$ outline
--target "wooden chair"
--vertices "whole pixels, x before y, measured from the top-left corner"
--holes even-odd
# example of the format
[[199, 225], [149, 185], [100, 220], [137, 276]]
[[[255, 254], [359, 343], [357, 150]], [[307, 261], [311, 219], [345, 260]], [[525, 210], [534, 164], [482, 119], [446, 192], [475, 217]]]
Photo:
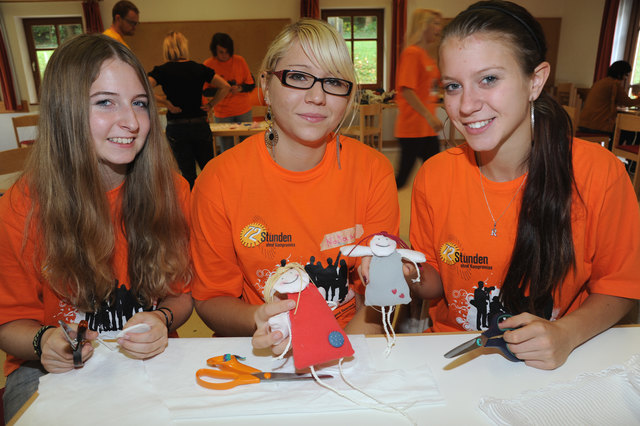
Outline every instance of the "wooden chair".
[[577, 129], [577, 122], [579, 118], [579, 112], [577, 108], [572, 106], [564, 105], [562, 105], [562, 106], [568, 114], [571, 120], [573, 133], [575, 136]]
[[0, 151], [0, 195], [7, 191], [16, 180], [16, 176], [2, 176], [7, 175], [22, 171], [29, 155], [31, 151], [31, 147], [27, 146], [24, 148], [18, 148], [4, 151]]
[[577, 100], [578, 99], [577, 90], [573, 83], [557, 83], [555, 93], [556, 98], [561, 105], [576, 106]]
[[39, 114], [33, 115], [25, 115], [12, 117], [13, 126], [17, 144], [18, 148], [32, 144], [36, 141], [34, 139], [26, 138], [23, 135], [21, 138], [19, 130], [21, 128], [34, 128], [38, 124]]
[[252, 108], [251, 112], [252, 117], [252, 121], [264, 121], [267, 110], [267, 106], [265, 105], [253, 105]]
[[620, 135], [623, 130], [636, 133], [640, 132], [640, 116], [633, 114], [619, 113], [616, 119], [616, 123], [614, 132], [612, 152], [617, 156], [636, 163], [635, 168], [635, 172], [632, 178], [632, 183], [637, 196], [640, 196], [640, 179], [638, 176], [640, 172], [640, 135], [637, 135], [638, 139], [634, 145], [622, 145], [620, 142]]
[[359, 105], [359, 124], [356, 126], [352, 126], [342, 129], [341, 133], [344, 135], [353, 137], [370, 146], [382, 151], [382, 105], [378, 103], [375, 104]]
[[30, 147], [26, 147], [22, 149], [15, 149], [0, 151], [0, 175], [18, 172], [23, 170], [27, 158], [31, 151]]

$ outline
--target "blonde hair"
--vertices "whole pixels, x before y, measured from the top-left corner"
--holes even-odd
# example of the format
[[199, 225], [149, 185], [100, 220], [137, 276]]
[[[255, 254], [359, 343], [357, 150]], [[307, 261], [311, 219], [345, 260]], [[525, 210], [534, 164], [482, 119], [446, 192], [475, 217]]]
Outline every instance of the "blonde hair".
[[335, 131], [340, 128], [356, 104], [357, 88], [357, 77], [352, 60], [343, 38], [336, 30], [326, 22], [314, 19], [303, 18], [296, 22], [288, 25], [279, 33], [269, 47], [261, 65], [261, 72], [268, 83], [273, 76], [268, 71], [275, 71], [278, 62], [296, 42], [299, 42], [304, 53], [312, 60], [316, 61], [322, 70], [328, 74], [352, 82], [354, 86], [348, 100], [348, 104], [345, 113]]
[[[143, 67], [133, 53], [124, 45], [104, 35], [84, 34], [72, 38], [56, 49], [47, 66], [43, 79], [37, 139], [24, 174], [32, 202], [24, 236], [36, 241], [36, 265], [49, 285], [59, 296], [85, 311], [95, 310], [103, 301], [110, 300], [115, 289], [114, 258], [116, 232], [124, 232], [127, 241], [129, 283], [132, 292], [144, 306], [151, 307], [153, 302], [173, 293], [172, 286], [177, 282], [188, 282], [191, 276], [188, 226], [180, 206], [176, 189], [176, 164], [167, 142], [163, 135], [153, 94]], [[90, 87], [99, 76], [103, 64], [110, 60], [120, 60], [132, 67], [147, 95], [150, 129], [145, 144], [128, 169], [121, 191], [121, 212], [119, 217], [112, 217], [90, 128]]]
[[[303, 274], [308, 275], [303, 265], [294, 261], [283, 266], [277, 268], [268, 278], [263, 290], [264, 299], [266, 303], [271, 303], [274, 299], [275, 291], [274, 287], [280, 277], [287, 272], [291, 270], [296, 270], [299, 274]], [[300, 291], [304, 290], [301, 287]]]
[[163, 56], [166, 61], [173, 62], [183, 59], [188, 59], [189, 55], [188, 40], [181, 32], [171, 31], [165, 37], [163, 41]]
[[411, 15], [410, 24], [410, 29], [406, 38], [406, 45], [408, 46], [416, 44], [420, 41], [425, 31], [435, 18], [442, 18], [442, 15], [440, 11], [429, 9], [415, 9]]

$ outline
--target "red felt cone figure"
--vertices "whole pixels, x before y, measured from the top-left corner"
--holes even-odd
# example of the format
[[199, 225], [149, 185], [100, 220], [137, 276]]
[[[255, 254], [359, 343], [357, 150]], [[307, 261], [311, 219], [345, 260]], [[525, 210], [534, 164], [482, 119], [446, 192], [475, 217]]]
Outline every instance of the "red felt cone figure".
[[327, 303], [313, 283], [302, 265], [298, 263], [290, 263], [277, 269], [268, 279], [264, 289], [265, 302], [269, 302], [273, 300], [275, 293], [286, 294], [289, 299], [296, 300], [297, 305], [294, 310], [277, 315], [268, 320], [272, 331], [279, 330], [287, 339], [290, 330], [295, 369], [302, 369], [353, 355], [354, 351], [346, 334], [339, 325]]

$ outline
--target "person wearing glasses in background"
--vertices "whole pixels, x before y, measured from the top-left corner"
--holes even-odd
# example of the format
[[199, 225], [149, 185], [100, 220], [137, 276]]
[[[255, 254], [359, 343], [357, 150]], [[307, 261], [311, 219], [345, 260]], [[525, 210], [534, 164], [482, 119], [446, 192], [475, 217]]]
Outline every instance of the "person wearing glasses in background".
[[301, 263], [333, 309], [337, 320], [349, 332], [379, 332], [380, 319], [367, 315], [357, 288], [356, 258], [340, 256], [339, 246], [356, 243], [361, 236], [384, 230], [397, 234], [399, 226], [399, 209], [393, 169], [384, 155], [356, 140], [339, 135], [339, 130], [355, 103], [355, 71], [342, 36], [324, 21], [303, 19], [286, 27], [271, 44], [262, 63], [260, 81], [269, 111], [268, 130], [247, 139], [241, 144], [210, 161], [197, 180], [192, 193], [192, 245], [196, 275], [193, 290], [197, 311], [206, 324], [220, 336], [254, 336], [254, 347], [273, 347], [274, 352], [283, 351], [285, 344], [279, 331], [271, 332], [266, 323], [269, 317], [292, 309], [296, 304], [285, 300], [264, 304], [262, 290], [271, 272], [281, 265], [292, 262]]
[[123, 38], [123, 36], [133, 36], [139, 21], [139, 9], [130, 1], [123, 0], [116, 3], [112, 9], [112, 25], [102, 33], [118, 41], [128, 47]]

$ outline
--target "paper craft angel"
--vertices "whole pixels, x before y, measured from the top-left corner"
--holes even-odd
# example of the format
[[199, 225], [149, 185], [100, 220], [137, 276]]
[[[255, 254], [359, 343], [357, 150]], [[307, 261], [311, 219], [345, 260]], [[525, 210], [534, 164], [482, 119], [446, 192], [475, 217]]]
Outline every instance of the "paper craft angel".
[[293, 349], [294, 366], [298, 369], [303, 369], [353, 355], [354, 351], [346, 334], [339, 325], [327, 303], [318, 290], [301, 264], [293, 262], [280, 267], [269, 277], [263, 290], [265, 301], [268, 303], [274, 300], [275, 293], [286, 294], [289, 299], [296, 300], [297, 306], [293, 311], [282, 313], [269, 319], [268, 323], [272, 331], [281, 331], [285, 339], [291, 334], [290, 344]]
[[[402, 262], [403, 258], [413, 262], [418, 272], [418, 277], [412, 281], [417, 282], [421, 279], [417, 263], [425, 262], [426, 258], [423, 253], [408, 249], [405, 243], [399, 238], [384, 232], [372, 235], [368, 246], [358, 245], [347, 245], [340, 248], [341, 253], [346, 256], [357, 257], [372, 256], [369, 271], [369, 281], [366, 286], [365, 295], [365, 306], [380, 306], [382, 311], [383, 323], [388, 343], [386, 352], [387, 356], [395, 342], [395, 334], [390, 319], [395, 305], [402, 304], [408, 304], [411, 300], [409, 288], [404, 277]], [[362, 242], [371, 236], [361, 239]], [[402, 247], [397, 249], [398, 243]]]

